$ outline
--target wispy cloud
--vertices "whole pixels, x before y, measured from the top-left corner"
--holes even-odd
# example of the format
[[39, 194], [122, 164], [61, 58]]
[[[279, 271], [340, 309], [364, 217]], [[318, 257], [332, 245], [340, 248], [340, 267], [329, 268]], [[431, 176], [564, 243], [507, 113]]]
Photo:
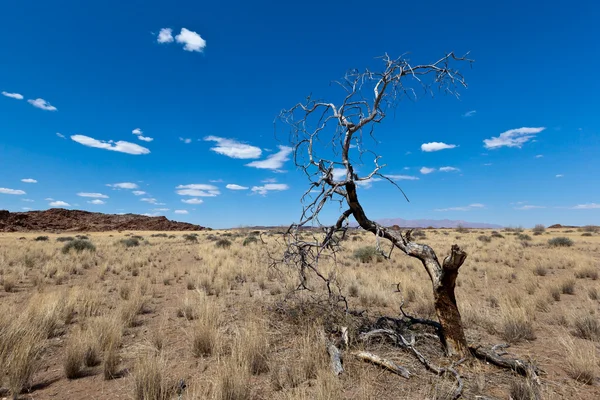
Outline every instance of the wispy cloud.
[[580, 204], [570, 208], [572, 209], [579, 210], [596, 209], [600, 209], [600, 204], [594, 203], [587, 203], [585, 204]]
[[463, 113], [463, 117], [471, 117], [475, 115], [477, 111], [476, 110], [472, 110], [470, 111], [469, 111], [464, 114]]
[[12, 189], [8, 188], [4, 188], [0, 187], [0, 194], [20, 195], [25, 195], [26, 193], [25, 191], [21, 190]]
[[234, 139], [231, 139], [214, 136], [209, 136], [203, 139], [206, 141], [216, 142], [218, 145], [209, 149], [215, 152], [232, 158], [241, 159], [248, 159], [259, 158], [263, 151], [258, 147], [242, 143]]
[[421, 145], [421, 150], [424, 152], [433, 152], [442, 150], [447, 149], [452, 149], [457, 147], [457, 145], [452, 144], [448, 144], [441, 142], [431, 142], [429, 143], [425, 143]]
[[435, 172], [436, 169], [434, 168], [423, 167], [419, 170], [421, 174], [429, 174]]
[[4, 91], [3, 91], [0, 93], [4, 96], [15, 99], [20, 100], [21, 100], [24, 98], [23, 95], [22, 95], [18, 93], [12, 93]]
[[49, 203], [49, 206], [54, 207], [70, 207], [70, 204], [66, 202], [62, 201], [58, 200], [60, 201], [53, 201]]
[[439, 171], [444, 172], [454, 172], [459, 171], [459, 169], [454, 167], [448, 166], [444, 167], [439, 168]]
[[57, 131], [56, 136], [60, 137], [58, 138], [66, 139], [65, 135], [62, 134], [58, 132]]
[[103, 141], [92, 138], [87, 136], [81, 135], [72, 135], [70, 138], [74, 141], [81, 144], [85, 146], [118, 152], [135, 155], [149, 154], [150, 150], [137, 144], [124, 141], [119, 141], [115, 142], [111, 140], [107, 141]]
[[196, 198], [192, 198], [190, 199], [184, 199], [180, 200], [184, 203], [189, 204], [202, 204], [204, 201], [201, 199]]
[[285, 146], [278, 146], [279, 152], [269, 155], [266, 159], [252, 162], [245, 165], [247, 166], [260, 169], [280, 170], [284, 163], [289, 160], [289, 156], [293, 150], [291, 147]]
[[175, 36], [175, 40], [179, 43], [184, 44], [184, 50], [192, 52], [202, 52], [206, 46], [206, 41], [197, 33], [186, 28], [182, 28], [179, 35]]
[[155, 204], [157, 203], [157, 199], [153, 198], [141, 198], [140, 201], [146, 202], [151, 204]]
[[96, 193], [80, 192], [81, 193], [77, 193], [77, 196], [83, 197], [96, 198], [109, 198], [109, 196], [100, 193]]
[[137, 196], [145, 195], [147, 193], [144, 191], [139, 190], [136, 190], [132, 191], [132, 195], [133, 193], [136, 197]]
[[515, 210], [524, 210], [541, 209], [546, 208], [545, 206], [531, 205], [522, 205], [524, 206], [514, 207]]
[[419, 180], [420, 178], [414, 176], [406, 175], [384, 175], [388, 178], [394, 180]]
[[153, 211], [158, 212], [165, 212], [171, 210], [168, 208], [156, 208], [154, 209], [153, 210]]
[[558, 174], [554, 177], [559, 178], [561, 178], [565, 176], [562, 174]]
[[457, 207], [452, 207], [440, 209], [435, 209], [434, 211], [438, 212], [457, 211], [470, 211], [474, 209], [480, 209], [485, 208], [485, 205], [480, 203], [474, 203], [467, 206]]
[[214, 197], [220, 195], [220, 192], [217, 186], [205, 184], [188, 184], [186, 185], [180, 185], [175, 188], [177, 189], [176, 193], [183, 196], [204, 197]]
[[[108, 184], [105, 186], [112, 187], [118, 189], [138, 189], [138, 185], [134, 183], [130, 182], [120, 182], [122, 183]], [[143, 192], [139, 194], [145, 194], [145, 192]]]
[[26, 179], [21, 179], [22, 182], [27, 183], [38, 183], [38, 181], [34, 179], [30, 178], [24, 178]]
[[193, 141], [192, 140], [191, 138], [187, 138], [179, 137], [179, 140], [185, 143], [185, 144], [189, 144]]
[[190, 213], [186, 210], [182, 209], [177, 209], [179, 210], [174, 210], [174, 213], [177, 214], [188, 214]]
[[267, 178], [262, 180], [261, 179], [261, 183], [276, 183], [277, 181], [277, 179], [275, 178]]
[[38, 98], [34, 100], [31, 99], [27, 100], [30, 104], [37, 108], [48, 111], [57, 111], [57, 108], [53, 106], [48, 102], [42, 98]]
[[252, 192], [264, 195], [268, 194], [268, 192], [273, 191], [284, 191], [289, 189], [289, 185], [285, 184], [270, 183], [260, 186], [255, 186], [251, 188]]
[[105, 204], [105, 201], [99, 199], [95, 199], [95, 200], [88, 201], [89, 204], [97, 205], [101, 205]]
[[21, 201], [28, 202], [34, 202], [34, 200], [32, 199], [21, 199]]
[[157, 37], [157, 42], [160, 43], [170, 43], [174, 41], [174, 39], [172, 35], [172, 29], [170, 28], [162, 28], [159, 32], [158, 36]]
[[234, 190], [245, 190], [250, 189], [247, 187], [235, 184], [227, 184], [226, 187], [227, 189]]
[[536, 158], [541, 158], [545, 157], [541, 154], [539, 154], [534, 157]]
[[545, 127], [523, 127], [521, 128], [508, 130], [502, 133], [497, 137], [493, 137], [489, 139], [484, 139], [484, 147], [488, 149], [493, 149], [503, 147], [514, 147], [521, 148], [523, 144], [529, 141], [535, 137], [535, 135], [546, 129]]

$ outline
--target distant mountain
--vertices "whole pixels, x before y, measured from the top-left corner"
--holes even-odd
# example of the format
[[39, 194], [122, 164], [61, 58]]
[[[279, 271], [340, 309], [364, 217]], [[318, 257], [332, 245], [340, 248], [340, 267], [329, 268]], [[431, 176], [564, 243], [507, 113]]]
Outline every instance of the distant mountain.
[[[465, 228], [498, 229], [503, 227], [500, 225], [465, 221], [461, 220], [450, 220], [446, 219], [440, 220], [427, 219], [407, 220], [400, 218], [388, 218], [376, 220], [377, 223], [384, 226], [391, 226], [395, 225], [408, 228], [425, 228], [429, 227], [438, 228], [456, 228], [460, 226]], [[355, 222], [350, 225], [357, 226]]]
[[54, 208], [43, 211], [18, 212], [14, 213], [4, 210], [0, 210], [0, 232], [55, 231], [75, 231], [79, 232], [88, 231], [94, 232], [120, 230], [159, 231], [196, 231], [206, 229], [201, 226], [188, 223], [172, 221], [163, 216], [157, 217], [152, 217], [134, 214], [107, 214], [85, 211]]

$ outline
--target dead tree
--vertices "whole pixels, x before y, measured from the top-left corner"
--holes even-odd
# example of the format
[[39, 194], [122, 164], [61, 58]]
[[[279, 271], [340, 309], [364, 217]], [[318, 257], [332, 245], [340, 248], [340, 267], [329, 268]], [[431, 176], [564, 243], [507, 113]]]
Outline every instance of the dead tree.
[[[281, 112], [279, 119], [291, 128], [291, 137], [296, 165], [303, 170], [310, 182], [310, 187], [302, 198], [304, 206], [300, 221], [288, 229], [289, 240], [288, 245], [293, 245], [294, 250], [290, 252], [300, 266], [302, 281], [307, 270], [319, 273], [315, 265], [322, 251], [337, 244], [337, 232], [347, 230], [349, 217], [353, 217], [361, 228], [376, 235], [379, 247], [379, 239], [387, 239], [392, 247], [421, 261], [432, 282], [437, 316], [442, 329], [443, 343], [447, 354], [461, 358], [470, 356], [454, 292], [458, 271], [468, 255], [456, 245], [451, 246], [450, 253], [440, 262], [432, 247], [414, 242], [410, 231], [403, 232], [391, 230], [370, 219], [360, 203], [357, 187], [371, 180], [385, 180], [397, 186], [393, 180], [381, 172], [385, 165], [379, 163], [380, 156], [366, 148], [363, 138], [367, 132], [374, 140], [374, 128], [384, 120], [388, 111], [394, 110], [403, 97], [418, 97], [418, 91], [433, 93], [434, 88], [457, 96], [456, 87], [467, 86], [462, 74], [451, 66], [457, 63], [471, 63], [469, 59], [450, 53], [430, 64], [411, 65], [405, 57], [394, 59], [386, 55], [381, 58], [383, 65], [382, 72], [350, 70], [341, 81], [335, 82], [343, 91], [343, 96], [338, 103], [315, 100], [311, 97], [289, 109]], [[335, 224], [327, 229], [324, 239], [313, 242], [299, 241], [297, 233], [302, 226], [320, 225], [319, 214], [328, 203], [337, 201], [341, 205], [339, 218]], [[374, 156], [374, 167], [366, 173], [355, 168], [368, 153]], [[308, 258], [308, 251], [317, 251]], [[324, 280], [330, 285], [327, 277], [319, 276]]]

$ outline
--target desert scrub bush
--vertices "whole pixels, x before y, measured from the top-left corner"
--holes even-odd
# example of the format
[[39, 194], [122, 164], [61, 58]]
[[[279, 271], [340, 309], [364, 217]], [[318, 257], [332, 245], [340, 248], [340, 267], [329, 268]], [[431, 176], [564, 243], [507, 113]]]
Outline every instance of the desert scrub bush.
[[68, 242], [63, 246], [62, 251], [63, 254], [66, 254], [73, 250], [79, 253], [83, 251], [88, 251], [93, 252], [97, 249], [94, 244], [87, 240], [80, 239], [76, 239]]
[[374, 261], [379, 262], [383, 260], [383, 256], [375, 247], [371, 246], [364, 246], [354, 250], [353, 254], [353, 258], [358, 259], [362, 263], [368, 263], [374, 260]]
[[501, 309], [501, 325], [499, 331], [500, 336], [509, 343], [517, 343], [524, 340], [528, 341], [535, 340], [536, 336], [534, 332], [533, 323], [529, 314], [524, 308], [511, 304], [506, 304]]
[[12, 395], [13, 399], [17, 399], [22, 390], [30, 386], [32, 378], [39, 367], [39, 360], [43, 351], [44, 336], [30, 326], [24, 325], [19, 325], [24, 322], [19, 321], [7, 330], [3, 331], [0, 346], [0, 361], [6, 373], [5, 379], [6, 385]]
[[532, 231], [534, 234], [535, 235], [539, 235], [545, 232], [546, 229], [544, 225], [540, 224], [536, 224], [532, 230]]
[[250, 378], [250, 374], [247, 368], [239, 364], [235, 358], [232, 357], [227, 359], [219, 365], [217, 372], [216, 385], [213, 396], [215, 400], [251, 400]]
[[531, 239], [532, 238], [528, 235], [526, 234], [520, 233], [517, 235], [517, 239], [519, 240], [526, 241], [530, 241]]
[[158, 233], [156, 234], [152, 234], [151, 237], [157, 237], [166, 238], [169, 236], [165, 233]]
[[133, 371], [134, 391], [133, 396], [135, 400], [169, 400], [174, 392], [175, 385], [169, 381], [167, 375], [168, 367], [165, 358], [161, 353], [152, 352], [148, 352], [136, 360]]
[[49, 239], [49, 237], [47, 236], [39, 236], [34, 239], [36, 241], [48, 241]]
[[226, 239], [220, 239], [215, 242], [215, 246], [218, 248], [225, 248], [225, 249], [230, 247], [232, 243], [230, 240]]
[[589, 237], [593, 236], [593, 234], [589, 232], [585, 232], [580, 235], [584, 237]]
[[574, 244], [572, 240], [570, 238], [564, 237], [557, 237], [548, 240], [548, 245], [552, 247], [570, 247]]
[[131, 237], [130, 237], [126, 239], [122, 239], [118, 242], [122, 245], [123, 245], [128, 248], [131, 247], [136, 247], [140, 245], [140, 243], [139, 239]]
[[187, 234], [183, 235], [184, 240], [188, 242], [198, 242], [198, 240], [197, 235], [191, 234]]
[[504, 238], [504, 236], [500, 233], [496, 231], [492, 231], [491, 236], [493, 238]]
[[582, 231], [588, 233], [599, 233], [600, 231], [600, 226], [590, 225], [586, 225], [581, 228]]
[[70, 236], [66, 236], [64, 237], [60, 237], [56, 238], [56, 241], [59, 242], [66, 242], [75, 240], [75, 238]]
[[11, 275], [4, 275], [2, 278], [2, 284], [4, 291], [8, 293], [13, 292], [16, 290], [16, 286], [17, 282], [15, 278]]
[[574, 272], [576, 278], [580, 279], [584, 279], [586, 278], [594, 280], [598, 280], [599, 276], [599, 273], [596, 268], [592, 267], [588, 267]]
[[248, 236], [243, 242], [243, 246], [247, 246], [253, 244], [258, 243], [258, 238], [257, 240], [256, 236]]
[[586, 313], [575, 316], [573, 323], [573, 329], [574, 327], [573, 335], [582, 339], [590, 340], [595, 341], [600, 341], [600, 323], [597, 316], [591, 313]]
[[598, 362], [597, 351], [595, 345], [589, 342], [581, 341], [571, 338], [567, 335], [559, 335], [559, 341], [565, 351], [566, 355], [562, 364], [569, 377], [585, 384], [592, 385], [598, 375]]
[[486, 243], [490, 243], [492, 239], [491, 238], [491, 237], [484, 235], [479, 235], [477, 239], [482, 242]]
[[468, 228], [463, 227], [462, 225], [458, 225], [456, 229], [456, 232], [461, 233], [467, 233], [469, 232]]
[[193, 328], [192, 335], [192, 352], [195, 357], [210, 356], [218, 351], [219, 343], [219, 334], [218, 330], [219, 326], [219, 313], [217, 305], [215, 302], [204, 297], [199, 307], [199, 317]]
[[575, 280], [571, 279], [565, 281], [563, 281], [560, 287], [562, 294], [574, 295], [575, 293], [575, 284], [576, 284]]
[[537, 265], [533, 270], [533, 274], [536, 276], [546, 276], [548, 273], [548, 268], [542, 265]]
[[426, 234], [423, 230], [417, 229], [418, 230], [413, 230], [411, 233], [412, 237], [417, 238], [422, 238], [422, 239], [426, 238]]
[[67, 341], [63, 363], [63, 367], [65, 375], [68, 379], [76, 379], [82, 376], [83, 369], [84, 363], [84, 352], [81, 341], [78, 335], [72, 337]]

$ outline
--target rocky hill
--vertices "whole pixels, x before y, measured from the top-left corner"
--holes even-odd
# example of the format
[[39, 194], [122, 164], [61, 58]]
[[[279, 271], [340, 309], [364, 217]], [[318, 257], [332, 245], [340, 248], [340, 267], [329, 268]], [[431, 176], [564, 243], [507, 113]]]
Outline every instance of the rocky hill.
[[172, 221], [163, 216], [157, 217], [152, 217], [134, 214], [124, 214], [120, 215], [89, 212], [85, 211], [55, 208], [43, 211], [16, 212], [12, 213], [5, 210], [0, 210], [0, 232], [16, 232], [39, 231], [53, 232], [66, 231], [80, 232], [95, 231], [131, 230], [148, 231], [195, 231], [204, 229], [204, 227], [188, 223]]

